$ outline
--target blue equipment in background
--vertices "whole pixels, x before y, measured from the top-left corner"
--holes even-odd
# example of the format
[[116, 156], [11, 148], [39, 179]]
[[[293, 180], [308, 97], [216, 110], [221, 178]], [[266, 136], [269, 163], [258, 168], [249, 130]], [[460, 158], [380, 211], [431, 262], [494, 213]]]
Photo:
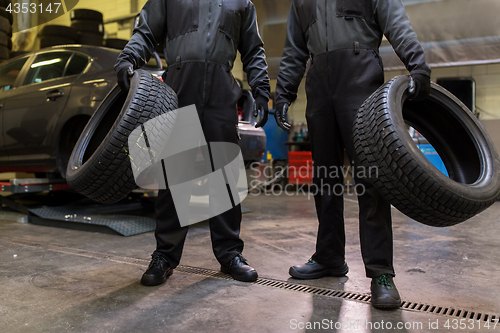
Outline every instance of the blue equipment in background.
[[286, 160], [288, 157], [288, 148], [285, 144], [288, 140], [288, 132], [283, 131], [282, 129], [277, 126], [274, 116], [275, 110], [270, 110], [269, 118], [266, 124], [263, 128], [265, 132], [267, 138], [266, 151], [264, 155], [263, 162], [267, 162], [271, 159], [280, 160]]

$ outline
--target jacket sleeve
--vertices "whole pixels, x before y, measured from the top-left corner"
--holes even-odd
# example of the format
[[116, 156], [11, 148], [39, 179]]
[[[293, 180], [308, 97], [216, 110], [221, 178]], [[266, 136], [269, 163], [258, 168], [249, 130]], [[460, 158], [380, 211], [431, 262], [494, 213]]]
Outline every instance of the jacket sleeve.
[[400, 0], [373, 0], [375, 13], [374, 14], [377, 21], [384, 34], [407, 69], [411, 73], [418, 73], [426, 75], [430, 77], [431, 70], [425, 59], [424, 49], [420, 44], [409, 20], [403, 4]]
[[114, 68], [117, 69], [129, 63], [133, 64], [133, 69], [141, 68], [150, 58], [156, 47], [163, 39], [165, 31], [165, 21], [166, 15], [165, 0], [148, 0], [142, 9], [139, 15], [139, 24], [133, 31], [133, 35], [123, 50], [119, 55]]
[[283, 103], [296, 101], [298, 88], [304, 75], [309, 55], [307, 44], [302, 28], [295, 1], [293, 1], [291, 7], [287, 24], [287, 35], [283, 54], [280, 65], [276, 89], [276, 105]]
[[243, 69], [247, 76], [248, 82], [252, 90], [252, 94], [255, 99], [258, 96], [263, 96], [269, 99], [270, 93], [270, 83], [268, 73], [268, 67], [265, 56], [265, 52], [263, 46], [263, 42], [258, 30], [256, 12], [254, 5], [249, 0], [249, 4], [244, 13], [242, 19], [242, 23], [240, 35], [240, 41], [238, 47], [243, 65]]

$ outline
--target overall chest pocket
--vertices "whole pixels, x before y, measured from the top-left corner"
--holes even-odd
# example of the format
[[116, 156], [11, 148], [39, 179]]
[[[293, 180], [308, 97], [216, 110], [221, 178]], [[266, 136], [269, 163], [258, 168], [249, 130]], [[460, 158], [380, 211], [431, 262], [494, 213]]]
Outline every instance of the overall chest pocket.
[[191, 32], [198, 30], [199, 20], [199, 0], [168, 0], [166, 8], [167, 16], [167, 37], [168, 41], [185, 34]]
[[220, 23], [219, 30], [223, 33], [234, 42], [235, 46], [238, 47], [240, 39], [240, 34], [242, 22], [242, 14], [246, 10], [241, 0], [222, 0], [221, 19]]
[[297, 9], [303, 33], [305, 34], [310, 27], [317, 21], [317, 15], [316, 0], [301, 0]]
[[337, 8], [336, 6], [337, 17], [343, 17], [347, 19], [357, 17], [357, 18], [368, 19], [372, 16], [372, 0], [337, 0]]

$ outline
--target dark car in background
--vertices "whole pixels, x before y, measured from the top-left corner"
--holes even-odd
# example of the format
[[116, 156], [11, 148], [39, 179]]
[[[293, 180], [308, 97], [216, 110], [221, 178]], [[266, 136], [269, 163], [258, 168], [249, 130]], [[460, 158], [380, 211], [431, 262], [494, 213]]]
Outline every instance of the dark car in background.
[[[116, 84], [116, 75], [113, 67], [120, 50], [99, 47], [72, 45], [48, 48], [33, 52], [8, 60], [0, 65], [0, 172], [30, 172], [43, 174], [48, 173], [65, 175], [66, 166], [73, 148], [83, 129], [94, 112], [108, 93]], [[262, 129], [253, 129], [251, 118], [247, 110], [247, 120], [239, 123], [242, 150], [245, 161], [249, 162], [259, 160], [265, 149], [265, 135]], [[163, 68], [161, 60], [157, 56], [143, 68], [161, 79]]]

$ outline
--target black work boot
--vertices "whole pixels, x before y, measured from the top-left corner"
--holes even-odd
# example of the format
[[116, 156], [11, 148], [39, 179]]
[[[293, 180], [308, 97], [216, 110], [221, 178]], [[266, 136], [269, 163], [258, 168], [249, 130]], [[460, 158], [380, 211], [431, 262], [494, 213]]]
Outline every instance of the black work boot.
[[239, 281], [248, 282], [252, 282], [257, 280], [258, 275], [255, 269], [248, 265], [245, 258], [240, 254], [239, 254], [234, 258], [226, 265], [221, 265], [221, 271], [226, 274], [231, 274], [232, 278]]
[[335, 267], [323, 265], [318, 263], [311, 258], [306, 264], [302, 265], [298, 265], [290, 267], [289, 274], [293, 277], [299, 279], [312, 279], [319, 278], [324, 276], [328, 276], [341, 277], [346, 275], [349, 270], [347, 265], [344, 261], [343, 265]]
[[401, 307], [401, 299], [398, 291], [393, 281], [393, 277], [389, 274], [383, 274], [377, 278], [373, 278], [371, 284], [371, 303], [375, 308], [382, 309], [395, 309]]
[[168, 262], [164, 257], [154, 253], [152, 255], [152, 259], [147, 270], [143, 275], [141, 279], [141, 284], [148, 286], [154, 286], [162, 284], [166, 282], [168, 276], [172, 275], [173, 271]]

